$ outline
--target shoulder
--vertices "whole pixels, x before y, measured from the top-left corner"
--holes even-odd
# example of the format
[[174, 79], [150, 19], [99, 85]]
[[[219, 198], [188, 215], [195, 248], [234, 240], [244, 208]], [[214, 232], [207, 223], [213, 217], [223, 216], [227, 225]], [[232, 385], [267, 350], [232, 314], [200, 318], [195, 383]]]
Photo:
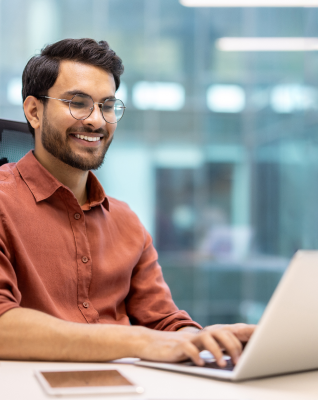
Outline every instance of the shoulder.
[[[19, 198], [19, 186], [18, 181], [21, 179], [15, 163], [11, 163], [9, 164], [5, 164], [0, 167], [0, 219], [3, 224], [3, 217], [8, 214], [11, 210], [15, 211], [17, 207], [21, 206]], [[12, 216], [15, 215], [13, 211]]]
[[31, 197], [33, 201], [33, 197], [29, 189], [21, 176], [17, 167], [17, 163], [10, 163], [0, 166], [0, 213], [11, 213], [13, 218], [17, 209], [26, 209], [26, 201]]
[[121, 227], [126, 230], [128, 229], [132, 232], [138, 233], [145, 237], [146, 231], [138, 216], [130, 207], [126, 202], [107, 196], [109, 203], [109, 215], [111, 219], [115, 222], [118, 227]]
[[133, 213], [133, 212], [127, 203], [123, 201], [119, 200], [109, 196], [107, 196], [107, 198], [109, 202], [110, 211], [113, 212], [113, 211], [116, 212], [120, 211], [123, 212]]
[[20, 176], [18, 171], [16, 167], [16, 163], [7, 163], [9, 164], [5, 164], [0, 167], [0, 192], [4, 192], [9, 189], [13, 189], [16, 185], [17, 180], [19, 180]]
[[107, 198], [109, 202], [109, 210], [111, 215], [116, 216], [116, 218], [120, 218], [121, 217], [127, 219], [127, 218], [140, 221], [139, 220], [139, 218], [126, 202], [119, 200], [109, 196], [107, 196]]

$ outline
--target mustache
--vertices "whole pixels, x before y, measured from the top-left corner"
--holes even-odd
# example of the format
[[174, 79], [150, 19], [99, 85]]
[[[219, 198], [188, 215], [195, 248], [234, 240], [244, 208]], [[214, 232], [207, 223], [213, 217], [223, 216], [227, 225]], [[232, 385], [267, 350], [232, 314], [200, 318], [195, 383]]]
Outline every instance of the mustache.
[[[109, 137], [109, 133], [108, 131], [101, 128], [94, 130], [88, 127], [78, 127], [80, 128], [76, 128], [76, 132], [81, 133], [92, 133], [101, 134], [105, 137], [107, 138]], [[68, 128], [66, 131], [67, 134], [74, 132], [74, 128]]]

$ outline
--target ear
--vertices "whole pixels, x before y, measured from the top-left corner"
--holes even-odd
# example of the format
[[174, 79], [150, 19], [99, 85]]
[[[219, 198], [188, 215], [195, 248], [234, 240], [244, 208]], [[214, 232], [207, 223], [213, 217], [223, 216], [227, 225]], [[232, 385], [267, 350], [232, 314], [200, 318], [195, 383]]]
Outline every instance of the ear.
[[40, 116], [42, 115], [43, 109], [43, 104], [37, 99], [33, 96], [28, 96], [25, 100], [23, 106], [25, 115], [27, 119], [31, 125], [35, 130], [39, 128], [40, 126]]

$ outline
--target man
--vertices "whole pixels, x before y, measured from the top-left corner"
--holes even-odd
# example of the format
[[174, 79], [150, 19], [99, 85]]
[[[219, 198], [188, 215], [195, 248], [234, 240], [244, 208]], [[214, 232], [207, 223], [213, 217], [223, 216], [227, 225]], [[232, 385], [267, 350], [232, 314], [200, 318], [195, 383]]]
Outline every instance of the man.
[[178, 310], [163, 279], [150, 236], [126, 204], [106, 196], [100, 184], [90, 170], [98, 168], [102, 163], [124, 109], [123, 103], [115, 98], [123, 68], [121, 60], [109, 47], [107, 43], [86, 39], [77, 40], [67, 39], [44, 48], [39, 56], [32, 57], [23, 72], [23, 89], [24, 111], [31, 131], [35, 137], [35, 148], [17, 163], [4, 165], [0, 170], [0, 358], [11, 359], [65, 360], [82, 361], [105, 361], [123, 357], [138, 357], [150, 360], [177, 361], [190, 358], [200, 366], [203, 362], [198, 353], [206, 348], [214, 354], [220, 366], [225, 364], [222, 358], [222, 349], [227, 350], [235, 363], [242, 350], [242, 343], [248, 340], [255, 327], [242, 324], [208, 327], [203, 330], [183, 311]]

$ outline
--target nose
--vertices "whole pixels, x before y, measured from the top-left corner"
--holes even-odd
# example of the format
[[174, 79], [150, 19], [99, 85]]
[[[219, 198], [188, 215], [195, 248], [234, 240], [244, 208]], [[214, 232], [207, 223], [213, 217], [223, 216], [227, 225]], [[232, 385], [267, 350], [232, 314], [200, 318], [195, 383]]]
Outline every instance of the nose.
[[102, 112], [98, 104], [94, 103], [93, 110], [88, 118], [82, 120], [83, 125], [88, 125], [95, 130], [98, 129], [107, 127], [106, 126], [106, 122], [103, 117]]

